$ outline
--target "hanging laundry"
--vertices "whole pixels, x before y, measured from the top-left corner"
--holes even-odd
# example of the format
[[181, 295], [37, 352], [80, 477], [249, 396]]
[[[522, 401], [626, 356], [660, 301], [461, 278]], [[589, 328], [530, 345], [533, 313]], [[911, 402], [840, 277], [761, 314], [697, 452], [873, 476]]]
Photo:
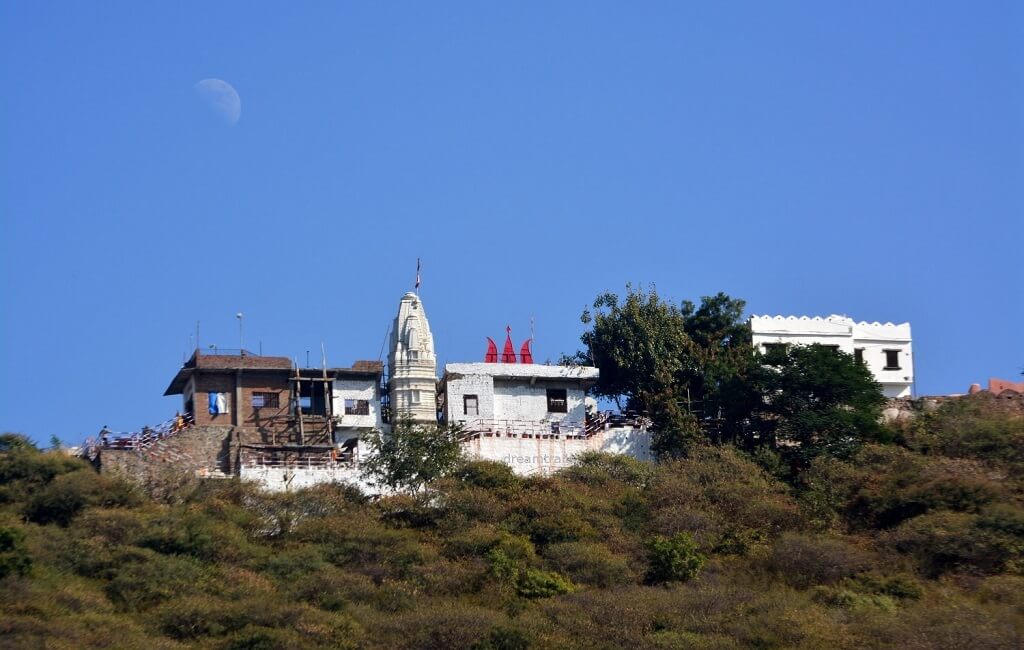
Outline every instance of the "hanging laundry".
[[228, 405], [228, 395], [225, 393], [217, 393], [217, 407], [218, 413], [225, 414], [229, 412]]
[[212, 391], [209, 395], [209, 413], [212, 415], [216, 415], [218, 412], [218, 406], [217, 393], [212, 393]]

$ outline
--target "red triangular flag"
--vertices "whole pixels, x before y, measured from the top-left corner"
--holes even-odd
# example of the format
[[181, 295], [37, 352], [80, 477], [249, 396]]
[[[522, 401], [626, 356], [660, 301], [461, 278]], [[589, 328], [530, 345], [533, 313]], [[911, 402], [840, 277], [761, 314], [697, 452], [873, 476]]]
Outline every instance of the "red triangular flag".
[[533, 362], [532, 353], [530, 348], [532, 342], [532, 338], [528, 339], [522, 344], [519, 355], [521, 364], [532, 364]]
[[498, 356], [496, 344], [490, 337], [487, 337], [488, 345], [487, 351], [485, 357], [485, 363], [498, 363]]
[[511, 328], [507, 326], [506, 330], [507, 336], [502, 355], [502, 363], [510, 363], [514, 364], [517, 360], [512, 341], [510, 336]]

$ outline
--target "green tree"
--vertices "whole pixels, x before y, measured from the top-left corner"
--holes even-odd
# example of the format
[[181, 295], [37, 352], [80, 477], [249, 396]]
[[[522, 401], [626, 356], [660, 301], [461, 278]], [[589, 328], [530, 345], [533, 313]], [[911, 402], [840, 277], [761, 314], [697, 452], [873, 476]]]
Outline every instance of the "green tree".
[[722, 401], [723, 389], [729, 381], [750, 367], [751, 350], [749, 327], [741, 318], [745, 303], [721, 293], [703, 297], [699, 306], [687, 300], [678, 306], [662, 300], [654, 289], [636, 289], [628, 285], [624, 300], [609, 292], [599, 295], [593, 304], [593, 311], [585, 310], [580, 319], [591, 328], [580, 337], [585, 347], [571, 359], [577, 363], [592, 363], [600, 369], [600, 378], [593, 392], [598, 396], [614, 400], [618, 405], [646, 414], [653, 420], [656, 432], [655, 448], [662, 456], [683, 453], [700, 434], [708, 420], [717, 419]]
[[762, 362], [748, 377], [745, 386], [749, 411], [736, 429], [743, 430], [748, 448], [765, 445], [780, 452], [795, 471], [805, 468], [815, 456], [823, 455], [847, 459], [865, 442], [883, 439], [885, 431], [879, 423], [880, 411], [885, 399], [870, 370], [850, 355], [818, 344], [792, 346], [757, 358]]
[[403, 417], [394, 422], [390, 433], [375, 432], [367, 438], [371, 451], [370, 456], [362, 462], [363, 474], [369, 480], [396, 490], [419, 491], [428, 483], [452, 473], [463, 461], [461, 443], [464, 433], [459, 427], [440, 424], [424, 425], [415, 423], [411, 418]]

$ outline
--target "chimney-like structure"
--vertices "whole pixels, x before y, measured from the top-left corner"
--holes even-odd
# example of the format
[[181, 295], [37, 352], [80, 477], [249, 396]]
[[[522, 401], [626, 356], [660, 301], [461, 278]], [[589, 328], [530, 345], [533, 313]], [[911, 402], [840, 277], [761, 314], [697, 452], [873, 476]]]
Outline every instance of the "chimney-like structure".
[[437, 382], [435, 348], [426, 314], [421, 300], [417, 294], [408, 291], [401, 299], [397, 315], [392, 328], [389, 361], [389, 383], [391, 406], [395, 416], [410, 415], [418, 423], [435, 423], [437, 419], [436, 386]]

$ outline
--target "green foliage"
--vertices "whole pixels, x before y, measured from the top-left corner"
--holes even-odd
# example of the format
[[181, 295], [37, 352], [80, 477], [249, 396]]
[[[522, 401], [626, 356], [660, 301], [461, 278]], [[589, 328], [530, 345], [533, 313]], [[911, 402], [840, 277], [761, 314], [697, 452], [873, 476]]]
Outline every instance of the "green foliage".
[[362, 463], [364, 474], [369, 480], [392, 489], [419, 491], [427, 484], [452, 473], [459, 467], [462, 461], [460, 441], [462, 434], [458, 427], [443, 425], [420, 425], [407, 418], [402, 418], [393, 424], [391, 433], [387, 435], [378, 432], [368, 437], [367, 441], [373, 452]]
[[884, 398], [879, 386], [866, 366], [855, 361], [852, 356], [817, 344], [808, 346], [793, 346], [764, 358], [765, 364], [752, 371], [747, 382], [747, 390], [754, 398], [748, 401], [750, 411], [743, 416], [750, 423], [743, 429], [744, 443], [749, 446], [767, 445], [775, 449], [796, 469], [803, 469], [817, 456], [824, 455], [848, 459], [863, 443], [880, 439], [884, 432], [878, 423]]
[[1011, 411], [940, 409], [919, 419], [935, 429], [901, 429], [896, 444], [864, 443], [848, 457], [817, 454], [794, 479], [783, 453], [767, 446], [744, 449], [725, 444], [690, 444], [683, 456], [651, 465], [593, 453], [556, 476], [521, 478], [498, 463], [463, 463], [419, 493], [368, 499], [336, 485], [273, 495], [235, 481], [212, 481], [146, 502], [73, 458], [40, 451], [17, 436], [1, 438], [0, 468], [10, 479], [0, 487], [0, 645], [13, 647], [170, 649], [183, 647], [368, 648], [682, 647], [731, 648], [1019, 647], [1024, 629], [1024, 484], [1005, 445], [965, 448], [967, 438], [947, 438], [958, 428], [1011, 432], [1019, 415]]
[[626, 455], [605, 453], [593, 451], [581, 454], [575, 458], [573, 465], [562, 472], [563, 476], [571, 480], [595, 486], [602, 486], [614, 481], [639, 488], [643, 487], [650, 481], [654, 474], [654, 469], [651, 464]]
[[655, 424], [657, 452], [663, 455], [684, 454], [700, 434], [700, 418], [715, 415], [722, 401], [724, 386], [749, 367], [751, 351], [749, 327], [741, 320], [745, 302], [720, 294], [703, 297], [698, 307], [688, 300], [677, 306], [662, 300], [653, 287], [647, 290], [628, 287], [624, 300], [612, 293], [603, 293], [593, 302], [593, 311], [585, 310], [580, 320], [592, 328], [580, 337], [585, 348], [572, 359], [575, 363], [596, 365], [601, 371], [594, 393], [599, 396], [624, 402], [632, 409], [649, 415]]
[[695, 577], [706, 562], [706, 557], [697, 551], [697, 544], [689, 533], [678, 533], [672, 537], [656, 536], [647, 542], [648, 558], [648, 570], [646, 576], [647, 581], [653, 584], [659, 584], [674, 581], [685, 582]]
[[29, 499], [24, 511], [29, 520], [39, 524], [56, 523], [65, 527], [87, 504], [108, 507], [132, 505], [139, 502], [139, 497], [126, 483], [97, 475], [92, 469], [85, 468], [60, 475], [34, 493]]
[[6, 526], [0, 526], [0, 579], [10, 576], [23, 576], [28, 574], [31, 569], [32, 561], [24, 545], [24, 533], [18, 528]]

